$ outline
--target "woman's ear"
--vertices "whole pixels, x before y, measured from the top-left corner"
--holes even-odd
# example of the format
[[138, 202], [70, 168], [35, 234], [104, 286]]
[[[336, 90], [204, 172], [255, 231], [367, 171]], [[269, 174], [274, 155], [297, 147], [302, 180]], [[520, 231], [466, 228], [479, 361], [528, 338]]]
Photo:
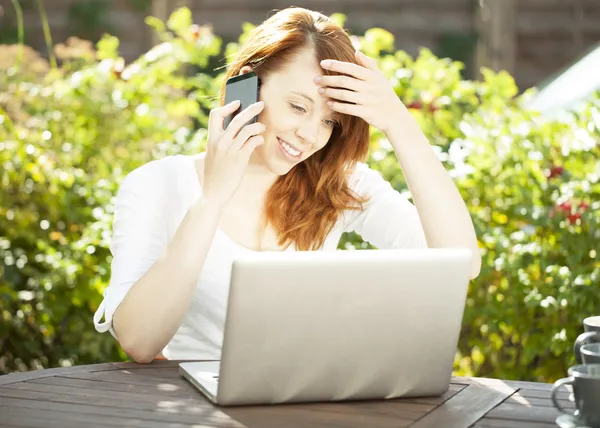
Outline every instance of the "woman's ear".
[[252, 67], [248, 66], [243, 66], [240, 70], [239, 75], [242, 75], [253, 71]]

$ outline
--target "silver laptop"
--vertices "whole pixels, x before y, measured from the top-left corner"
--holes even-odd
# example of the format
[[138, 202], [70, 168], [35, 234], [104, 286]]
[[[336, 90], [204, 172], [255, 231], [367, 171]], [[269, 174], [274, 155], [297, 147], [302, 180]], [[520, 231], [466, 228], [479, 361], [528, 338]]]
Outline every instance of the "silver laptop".
[[469, 280], [471, 254], [469, 249], [412, 249], [408, 250], [374, 250], [315, 252], [258, 252], [235, 260], [233, 265], [221, 358], [221, 362], [186, 362], [180, 364], [180, 372], [214, 403], [220, 406], [304, 402], [357, 400], [440, 395], [448, 389], [462, 320]]

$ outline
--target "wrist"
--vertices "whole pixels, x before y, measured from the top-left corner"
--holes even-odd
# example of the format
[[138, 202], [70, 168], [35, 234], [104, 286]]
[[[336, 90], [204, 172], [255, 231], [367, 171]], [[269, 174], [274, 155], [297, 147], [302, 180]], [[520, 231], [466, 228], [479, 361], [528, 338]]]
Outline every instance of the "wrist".
[[388, 108], [388, 119], [385, 127], [379, 129], [389, 138], [396, 134], [404, 128], [406, 123], [413, 119], [410, 113], [398, 98], [394, 104]]
[[404, 145], [409, 145], [412, 147], [417, 144], [423, 142], [427, 145], [430, 145], [426, 137], [416, 121], [407, 110], [405, 112], [401, 112], [396, 116], [398, 120], [384, 132], [388, 140], [396, 150], [402, 150]]

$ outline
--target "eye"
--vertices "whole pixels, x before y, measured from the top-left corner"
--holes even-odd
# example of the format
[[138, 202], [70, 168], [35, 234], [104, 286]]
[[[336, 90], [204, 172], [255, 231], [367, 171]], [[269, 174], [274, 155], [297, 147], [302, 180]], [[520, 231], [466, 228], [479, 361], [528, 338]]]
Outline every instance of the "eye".
[[326, 125], [327, 126], [332, 128], [338, 124], [339, 123], [335, 120], [329, 119], [325, 120], [324, 121]]
[[306, 113], [306, 109], [303, 108], [303, 107], [290, 103], [290, 106], [295, 110], [301, 112]]

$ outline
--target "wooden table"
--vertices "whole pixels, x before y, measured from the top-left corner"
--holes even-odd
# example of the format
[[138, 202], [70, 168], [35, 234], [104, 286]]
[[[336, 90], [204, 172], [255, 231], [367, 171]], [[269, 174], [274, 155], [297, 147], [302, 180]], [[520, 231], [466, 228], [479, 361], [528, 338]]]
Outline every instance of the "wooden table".
[[[210, 403], [178, 373], [178, 361], [157, 361], [150, 364], [122, 363], [111, 363], [34, 371], [0, 376], [0, 427], [97, 427], [101, 426], [138, 427], [282, 427], [345, 427], [376, 428], [380, 427], [445, 428], [488, 427], [535, 428], [556, 427], [554, 422], [559, 413], [552, 405], [550, 397], [551, 384], [497, 380], [481, 378], [453, 378], [449, 391], [441, 397], [352, 402], [217, 408]], [[559, 395], [564, 407], [573, 408], [573, 404], [568, 400], [569, 392], [562, 389]]]

